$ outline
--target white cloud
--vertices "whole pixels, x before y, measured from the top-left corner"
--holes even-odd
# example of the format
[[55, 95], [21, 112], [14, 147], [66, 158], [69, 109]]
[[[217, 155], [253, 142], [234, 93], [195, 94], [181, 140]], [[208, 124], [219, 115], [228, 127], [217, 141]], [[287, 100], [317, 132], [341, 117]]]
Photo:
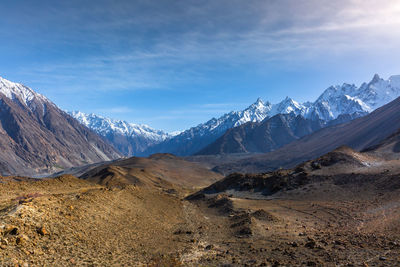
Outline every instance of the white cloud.
[[[222, 69], [239, 68], [243, 65], [250, 65], [253, 69], [267, 67], [287, 69], [353, 55], [360, 52], [360, 56], [371, 57], [381, 54], [385, 51], [395, 51], [400, 44], [400, 2], [396, 0], [317, 0], [243, 1], [233, 0], [209, 1], [205, 4], [199, 4], [197, 0], [163, 2], [155, 1], [121, 1], [111, 5], [106, 1], [93, 5], [70, 4], [61, 9], [57, 5], [50, 10], [44, 9], [38, 14], [26, 11], [30, 6], [24, 7], [21, 21], [29, 21], [35, 26], [32, 34], [43, 32], [54, 26], [52, 34], [41, 36], [46, 38], [32, 38], [32, 42], [40, 42], [36, 45], [48, 45], [51, 51], [57, 48], [61, 44], [83, 49], [94, 48], [86, 54], [55, 62], [44, 62], [23, 68], [20, 72], [29, 73], [32, 78], [45, 77], [61, 90], [70, 91], [87, 90], [95, 92], [113, 91], [158, 90], [177, 90], [182, 87], [189, 91], [193, 85], [205, 83], [214, 78], [209, 74]], [[400, 57], [395, 53], [385, 60], [393, 60]]]

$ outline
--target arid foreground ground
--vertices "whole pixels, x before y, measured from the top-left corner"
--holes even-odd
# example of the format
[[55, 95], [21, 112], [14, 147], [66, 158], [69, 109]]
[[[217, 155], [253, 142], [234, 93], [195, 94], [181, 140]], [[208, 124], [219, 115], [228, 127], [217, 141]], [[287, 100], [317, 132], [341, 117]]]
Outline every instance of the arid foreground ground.
[[333, 160], [322, 167], [311, 162], [292, 170], [256, 175], [231, 175], [216, 185], [194, 194], [198, 190], [191, 187], [182, 187], [182, 182], [174, 183], [150, 175], [150, 170], [108, 166], [91, 174], [96, 177], [92, 182], [66, 175], [58, 178], [39, 181], [24, 179], [3, 178], [0, 187], [0, 265], [5, 266], [172, 266], [178, 265], [189, 266], [281, 266], [400, 266], [400, 182], [396, 163], [386, 163], [375, 168], [359, 166], [345, 152], [346, 165]]

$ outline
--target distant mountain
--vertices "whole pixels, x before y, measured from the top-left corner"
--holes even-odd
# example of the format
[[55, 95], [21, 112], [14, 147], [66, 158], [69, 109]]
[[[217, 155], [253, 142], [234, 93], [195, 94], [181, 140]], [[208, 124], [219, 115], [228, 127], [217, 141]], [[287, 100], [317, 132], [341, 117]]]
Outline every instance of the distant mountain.
[[295, 116], [293, 112], [288, 114], [278, 114], [259, 123], [255, 122], [249, 122], [237, 127], [227, 130], [224, 135], [219, 138], [214, 142], [210, 144], [196, 154], [202, 155], [234, 153], [248, 153], [250, 152], [263, 153], [272, 151], [278, 148], [324, 127], [324, 121], [318, 120], [309, 120], [300, 115]]
[[318, 119], [307, 119], [300, 115], [295, 115], [293, 112], [288, 114], [278, 114], [261, 122], [250, 122], [230, 129], [222, 136], [212, 143], [207, 146], [195, 155], [229, 154], [230, 153], [266, 153], [277, 149], [293, 141], [310, 134], [325, 127], [346, 122], [362, 116], [360, 113], [346, 114], [341, 115], [337, 118], [328, 122]]
[[250, 122], [230, 129], [222, 136], [212, 143], [207, 146], [195, 155], [210, 155], [236, 153], [265, 153], [273, 151], [282, 147], [287, 144], [328, 126], [331, 126], [347, 122], [360, 117], [365, 113], [343, 114], [333, 120], [327, 122], [319, 119], [307, 119], [300, 115], [295, 115], [293, 112], [288, 114], [278, 114], [261, 122]]
[[173, 135], [160, 130], [156, 130], [146, 125], [133, 124], [125, 121], [106, 118], [93, 114], [87, 114], [77, 111], [72, 112], [67, 112], [84, 125], [97, 133], [108, 141], [117, 149], [126, 156], [141, 155], [144, 150], [150, 146], [154, 145], [173, 137]]
[[317, 121], [321, 120], [326, 122], [327, 126], [329, 121], [342, 119], [344, 121], [350, 117], [358, 117], [366, 114], [400, 96], [400, 76], [393, 76], [386, 80], [381, 79], [377, 74], [369, 83], [365, 83], [358, 87], [354, 85], [346, 84], [339, 86], [332, 86], [326, 89], [315, 102], [299, 103], [288, 97], [279, 103], [275, 104], [268, 102], [263, 102], [260, 98], [253, 104], [242, 111], [231, 112], [222, 116], [218, 119], [214, 118], [205, 123], [189, 129], [175, 136], [145, 150], [143, 154], [150, 154], [160, 152], [167, 152], [182, 156], [194, 154], [200, 151], [223, 135], [227, 130], [244, 124], [250, 122], [260, 122], [275, 115], [292, 113], [295, 115], [301, 115], [306, 119]]
[[151, 154], [161, 152], [166, 152], [181, 156], [194, 154], [209, 144], [214, 141], [228, 130], [236, 126], [238, 126], [250, 121], [257, 122], [264, 120], [267, 116], [271, 108], [270, 103], [264, 104], [262, 100], [258, 99], [255, 103], [251, 105], [246, 109], [242, 111], [230, 112], [217, 119], [213, 118], [207, 122], [191, 128], [179, 134], [178, 135], [159, 144], [151, 147], [144, 151], [145, 154]]
[[31, 89], [21, 84], [11, 82], [0, 77], [0, 174], [11, 174], [29, 175], [41, 172], [49, 172], [67, 167], [115, 159], [121, 156], [113, 147], [105, 142], [96, 134], [78, 122], [45, 97], [35, 92]]
[[249, 155], [225, 164], [220, 164], [214, 169], [225, 174], [235, 172], [251, 172], [249, 173], [270, 171], [280, 167], [289, 168], [293, 167], [301, 162], [316, 158], [337, 148], [344, 145], [359, 151], [371, 148], [382, 153], [389, 151], [398, 153], [399, 149], [398, 135], [400, 128], [400, 97], [365, 116], [346, 123], [324, 128], [318, 131], [306, 136], [270, 153], [255, 155]]
[[376, 74], [369, 83], [364, 83], [359, 87], [354, 86], [356, 85], [344, 84], [341, 86], [333, 86], [328, 88], [324, 92], [312, 105], [307, 111], [306, 117], [317, 117], [326, 120], [334, 119], [341, 114], [350, 114], [356, 112], [370, 112], [386, 104], [400, 96], [400, 75], [396, 76], [391, 76], [388, 80], [384, 80]]

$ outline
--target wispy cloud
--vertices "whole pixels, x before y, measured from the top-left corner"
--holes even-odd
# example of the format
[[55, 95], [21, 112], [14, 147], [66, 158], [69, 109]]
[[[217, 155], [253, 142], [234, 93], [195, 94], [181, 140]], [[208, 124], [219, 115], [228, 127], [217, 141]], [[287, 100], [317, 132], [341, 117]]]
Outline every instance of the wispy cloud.
[[[27, 66], [34, 75], [50, 76], [61, 82], [84, 77], [87, 86], [93, 85], [92, 90], [139, 90], [175, 88], [177, 84], [208, 80], [207, 74], [216, 63], [233, 66], [252, 63], [264, 65], [275, 61], [295, 63], [303, 63], [326, 52], [348, 53], [362, 49], [384, 49], [388, 46], [394, 46], [400, 44], [400, 5], [398, 1], [367, 0], [309, 1], [281, 0], [283, 1], [209, 1], [205, 6], [192, 1], [163, 3], [154, 1], [138, 1], [133, 4], [129, 1], [119, 1], [111, 6], [105, 1], [98, 5], [58, 5], [42, 10], [44, 19], [27, 12], [23, 13], [43, 31], [52, 25], [59, 29], [59, 34], [54, 32], [40, 42], [50, 44], [66, 40], [68, 45], [74, 45], [89, 50], [93, 47], [94, 51], [69, 61], [45, 63], [35, 67]], [[25, 69], [20, 71], [29, 72]]]
[[[2, 57], [5, 67], [9, 67], [9, 59], [19, 58], [21, 62], [16, 68], [19, 75], [39, 87], [41, 91], [52, 99], [58, 97], [58, 101], [68, 101], [68, 107], [73, 105], [78, 96], [95, 105], [108, 105], [108, 100], [98, 101], [112, 94], [120, 96], [143, 96], [144, 92], [151, 92], [153, 98], [162, 95], [166, 103], [166, 92], [176, 92], [177, 98], [196, 90], [204, 90], [203, 95], [211, 95], [217, 90], [230, 91], [229, 87], [253, 80], [246, 77], [255, 73], [265, 76], [276, 69], [284, 72], [297, 71], [309, 66], [319, 67], [322, 61], [329, 66], [332, 62], [337, 65], [336, 69], [344, 68], [339, 61], [373, 60], [376, 64], [384, 55], [386, 60], [382, 65], [400, 60], [400, 55], [387, 51], [396, 51], [400, 44], [400, 2], [396, 0], [263, 0], [243, 1], [239, 0], [199, 1], [195, 0], [173, 1], [135, 0], [61, 1], [46, 0], [37, 2], [25, 1], [23, 5], [14, 2], [3, 6], [0, 18], [0, 33], [3, 37], [0, 50], [14, 53], [11, 58]], [[198, 117], [212, 116], [237, 109], [240, 101], [222, 93], [225, 101], [204, 97], [202, 101], [215, 102], [176, 109], [170, 106], [168, 113], [158, 116], [160, 120], [169, 118]], [[133, 110], [112, 108], [101, 112], [112, 114], [135, 114]], [[242, 75], [246, 81], [234, 79], [237, 74]], [[358, 66], [348, 66], [353, 70]]]

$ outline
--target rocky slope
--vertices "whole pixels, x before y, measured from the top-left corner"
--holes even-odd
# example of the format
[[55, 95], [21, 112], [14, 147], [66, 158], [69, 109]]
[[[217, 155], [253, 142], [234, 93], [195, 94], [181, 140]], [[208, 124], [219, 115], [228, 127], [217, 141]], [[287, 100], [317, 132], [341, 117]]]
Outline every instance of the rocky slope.
[[117, 149], [126, 156], [142, 155], [142, 152], [149, 147], [171, 138], [173, 136], [163, 131], [154, 129], [146, 125], [135, 124], [119, 120], [115, 120], [92, 114], [87, 114], [77, 111], [72, 112], [67, 112], [74, 118], [87, 127], [91, 129], [104, 138], [109, 142]]
[[34, 174], [40, 172], [47, 172], [73, 166], [114, 159], [121, 156], [112, 146], [105, 142], [96, 134], [65, 113], [49, 100], [26, 86], [0, 78], [0, 174]]

